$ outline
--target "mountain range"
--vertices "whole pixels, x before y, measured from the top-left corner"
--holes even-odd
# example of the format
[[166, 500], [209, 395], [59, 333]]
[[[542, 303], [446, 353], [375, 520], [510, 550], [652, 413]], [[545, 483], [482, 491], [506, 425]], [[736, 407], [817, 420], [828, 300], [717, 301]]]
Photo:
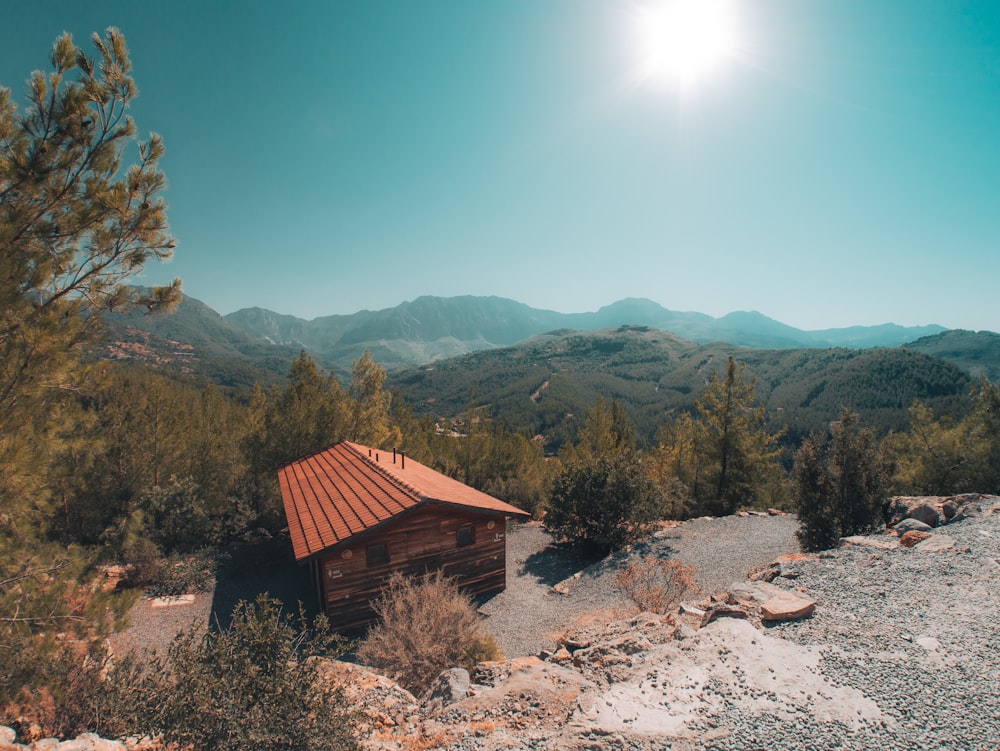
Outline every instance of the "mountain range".
[[254, 308], [223, 316], [194, 298], [185, 297], [172, 315], [112, 314], [105, 318], [106, 339], [98, 357], [134, 361], [196, 376], [239, 390], [281, 383], [292, 362], [304, 348], [320, 365], [347, 381], [352, 363], [367, 350], [389, 371], [389, 388], [400, 391], [418, 413], [447, 417], [459, 414], [473, 401], [488, 405], [513, 428], [545, 436], [551, 446], [571, 437], [598, 396], [621, 401], [629, 411], [645, 440], [650, 440], [667, 413], [692, 407], [712, 370], [718, 370], [730, 355], [745, 365], [757, 384], [757, 394], [791, 442], [827, 423], [846, 405], [883, 430], [903, 429], [908, 408], [916, 399], [956, 416], [969, 406], [966, 394], [979, 376], [1000, 381], [1000, 335], [991, 332], [947, 331], [938, 326], [911, 328], [890, 325], [804, 332], [756, 313], [734, 313], [718, 319], [699, 313], [675, 313], [647, 300], [624, 300], [591, 313], [562, 314], [495, 297], [420, 298], [391, 309], [306, 320]]
[[327, 369], [343, 377], [366, 349], [389, 371], [402, 370], [479, 351], [509, 346], [555, 330], [592, 331], [630, 325], [657, 328], [697, 344], [721, 342], [738, 347], [763, 349], [907, 347], [952, 361], [973, 375], [1000, 380], [1000, 335], [989, 332], [949, 331], [940, 326], [904, 327], [893, 324], [806, 331], [789, 326], [756, 312], [734, 312], [717, 319], [702, 313], [672, 311], [646, 299], [625, 299], [589, 313], [564, 314], [497, 297], [422, 297], [389, 309], [321, 317], [309, 321], [260, 308], [248, 308], [223, 316], [194, 297], [184, 296], [172, 315], [110, 314], [105, 317], [106, 342], [99, 355], [111, 359], [130, 359], [197, 375], [228, 386], [245, 387], [259, 381], [270, 383], [286, 375], [290, 362], [302, 349]]
[[717, 319], [703, 313], [671, 311], [648, 299], [624, 299], [593, 312], [568, 314], [534, 308], [506, 298], [464, 296], [447, 298], [424, 296], [388, 309], [322, 317], [310, 321], [258, 308], [241, 309], [224, 317], [232, 326], [257, 339], [308, 351], [319, 360], [347, 367], [367, 349], [388, 370], [409, 367], [485, 349], [511, 345], [537, 335], [559, 329], [588, 331], [627, 325], [642, 325], [668, 331], [695, 343], [724, 342], [738, 346], [767, 349], [896, 346], [945, 331], [941, 326], [904, 327], [892, 324], [809, 331], [794, 328], [756, 312], [734, 312]]

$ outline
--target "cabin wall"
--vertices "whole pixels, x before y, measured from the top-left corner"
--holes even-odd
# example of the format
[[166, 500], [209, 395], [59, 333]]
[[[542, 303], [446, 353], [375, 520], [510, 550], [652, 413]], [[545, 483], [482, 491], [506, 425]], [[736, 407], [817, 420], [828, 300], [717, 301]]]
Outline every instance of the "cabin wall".
[[[506, 522], [503, 516], [474, 513], [443, 507], [430, 506], [418, 509], [369, 534], [361, 535], [322, 557], [320, 568], [322, 583], [321, 596], [333, 626], [340, 629], [354, 628], [371, 622], [375, 617], [370, 604], [377, 596], [394, 570], [412, 576], [439, 569], [472, 596], [502, 591], [506, 584], [505, 538]], [[368, 548], [374, 545], [384, 545], [389, 561], [370, 565], [368, 559]], [[473, 542], [459, 546], [459, 528], [471, 528]]]

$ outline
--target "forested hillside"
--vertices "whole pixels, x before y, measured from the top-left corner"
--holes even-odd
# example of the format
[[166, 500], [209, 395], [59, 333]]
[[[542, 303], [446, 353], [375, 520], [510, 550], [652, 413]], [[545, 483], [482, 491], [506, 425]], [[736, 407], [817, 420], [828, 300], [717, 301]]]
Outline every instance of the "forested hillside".
[[985, 377], [994, 382], [1000, 381], [1000, 334], [987, 331], [976, 332], [961, 330], [953, 330], [921, 338], [907, 344], [907, 348], [951, 362], [977, 378]]
[[790, 444], [835, 419], [842, 405], [857, 410], [867, 422], [883, 432], [905, 428], [908, 409], [914, 400], [922, 400], [937, 409], [961, 415], [967, 410], [970, 376], [947, 362], [905, 349], [844, 350], [840, 349], [752, 350], [721, 344], [699, 345], [654, 328], [628, 326], [596, 332], [553, 332], [512, 347], [482, 352], [391, 375], [389, 383], [412, 402], [417, 413], [455, 415], [471, 404], [488, 405], [494, 415], [516, 429], [546, 436], [552, 450], [574, 437], [582, 418], [599, 397], [619, 400], [634, 418], [641, 441], [649, 442], [668, 415], [690, 408], [709, 377], [731, 355], [746, 365], [774, 425], [786, 427]]
[[[255, 339], [229, 323], [225, 318], [203, 303], [186, 295], [182, 295], [171, 316], [152, 316], [147, 309], [124, 309], [105, 313], [102, 317], [104, 331], [101, 344], [94, 350], [94, 356], [100, 359], [143, 364], [187, 375], [196, 375], [221, 386], [250, 390], [256, 382], [268, 386], [282, 381], [287, 373], [289, 363], [300, 351], [295, 347], [271, 344]], [[148, 295], [150, 290], [132, 287], [134, 295]]]

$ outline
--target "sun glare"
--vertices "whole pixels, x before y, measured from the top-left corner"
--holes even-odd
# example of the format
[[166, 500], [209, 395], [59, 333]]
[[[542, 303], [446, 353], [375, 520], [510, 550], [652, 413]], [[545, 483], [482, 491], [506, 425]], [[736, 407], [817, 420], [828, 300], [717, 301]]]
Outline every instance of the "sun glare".
[[736, 44], [735, 18], [731, 0], [664, 0], [660, 4], [645, 9], [638, 17], [638, 33], [642, 65], [646, 76], [671, 79], [683, 87], [696, 83], [734, 53]]

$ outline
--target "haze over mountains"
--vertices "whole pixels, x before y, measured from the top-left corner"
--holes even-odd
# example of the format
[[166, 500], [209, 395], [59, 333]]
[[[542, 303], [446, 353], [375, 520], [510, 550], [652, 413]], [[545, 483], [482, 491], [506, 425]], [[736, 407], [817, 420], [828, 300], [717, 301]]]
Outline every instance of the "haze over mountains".
[[254, 338], [307, 350], [320, 360], [347, 367], [367, 349], [387, 370], [418, 365], [475, 351], [514, 344], [536, 335], [560, 329], [588, 331], [625, 325], [642, 325], [668, 331], [696, 343], [722, 341], [738, 346], [773, 349], [831, 347], [856, 347], [895, 346], [945, 331], [941, 326], [904, 327], [891, 324], [811, 331], [804, 331], [774, 320], [757, 312], [734, 312], [717, 319], [702, 313], [672, 311], [648, 299], [624, 299], [593, 312], [568, 314], [534, 308], [506, 298], [465, 296], [447, 298], [424, 296], [388, 309], [322, 317], [309, 321], [259, 308], [242, 309], [224, 317], [230, 324]]

